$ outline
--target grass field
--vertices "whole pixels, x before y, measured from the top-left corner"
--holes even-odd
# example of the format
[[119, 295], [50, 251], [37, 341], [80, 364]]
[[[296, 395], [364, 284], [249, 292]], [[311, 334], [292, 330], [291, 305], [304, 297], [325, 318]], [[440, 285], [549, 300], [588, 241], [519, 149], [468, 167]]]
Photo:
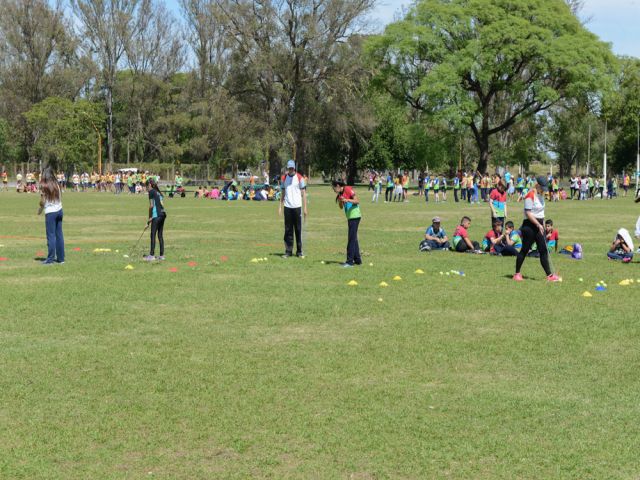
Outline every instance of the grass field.
[[[230, 478], [407, 479], [445, 478], [464, 479], [636, 479], [640, 477], [640, 348], [640, 285], [618, 286], [624, 278], [640, 279], [639, 265], [608, 262], [605, 253], [617, 228], [632, 229], [640, 210], [631, 200], [565, 202], [547, 207], [559, 230], [562, 245], [578, 241], [585, 246], [585, 260], [577, 262], [554, 255], [553, 260], [565, 282], [548, 285], [537, 259], [526, 260], [523, 284], [513, 284], [514, 259], [448, 253], [419, 253], [416, 248], [433, 214], [440, 214], [449, 235], [463, 213], [472, 216], [471, 238], [479, 240], [489, 227], [489, 207], [411, 202], [407, 204], [364, 204], [360, 239], [365, 265], [355, 269], [339, 269], [346, 241], [346, 222], [328, 187], [312, 187], [305, 259], [281, 259], [283, 227], [274, 204], [167, 199], [166, 263], [142, 264], [142, 244], [134, 260], [122, 258], [141, 233], [148, 207], [145, 197], [69, 193], [64, 198], [67, 264], [46, 267], [33, 260], [45, 247], [43, 217], [36, 217], [36, 196], [0, 193], [0, 280], [0, 479]], [[520, 224], [520, 207], [511, 205], [511, 216]], [[609, 284], [606, 292], [593, 291], [601, 279]], [[465, 271], [465, 276], [439, 274], [452, 270]], [[111, 248], [111, 253], [93, 253], [94, 248]]]

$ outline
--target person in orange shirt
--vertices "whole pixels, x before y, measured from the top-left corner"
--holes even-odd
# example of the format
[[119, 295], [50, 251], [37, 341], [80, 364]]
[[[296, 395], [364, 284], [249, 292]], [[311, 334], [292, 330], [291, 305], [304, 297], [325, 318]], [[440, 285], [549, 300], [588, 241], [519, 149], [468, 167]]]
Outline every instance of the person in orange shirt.
[[8, 175], [6, 171], [4, 170], [3, 169], [2, 176], [2, 181], [3, 187], [5, 191], [8, 191]]

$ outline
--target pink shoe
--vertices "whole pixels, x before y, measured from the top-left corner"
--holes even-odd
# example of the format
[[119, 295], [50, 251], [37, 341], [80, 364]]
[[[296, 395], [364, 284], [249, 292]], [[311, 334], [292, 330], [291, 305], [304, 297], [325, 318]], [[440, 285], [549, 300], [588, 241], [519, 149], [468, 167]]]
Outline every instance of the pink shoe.
[[513, 280], [518, 282], [522, 282], [523, 280], [522, 274], [521, 273], [517, 273], [513, 276]]
[[556, 274], [552, 274], [548, 276], [547, 279], [548, 282], [560, 282], [560, 278]]
[[624, 257], [626, 258], [623, 258], [622, 262], [625, 263], [631, 263], [632, 259], [633, 258], [628, 257]]

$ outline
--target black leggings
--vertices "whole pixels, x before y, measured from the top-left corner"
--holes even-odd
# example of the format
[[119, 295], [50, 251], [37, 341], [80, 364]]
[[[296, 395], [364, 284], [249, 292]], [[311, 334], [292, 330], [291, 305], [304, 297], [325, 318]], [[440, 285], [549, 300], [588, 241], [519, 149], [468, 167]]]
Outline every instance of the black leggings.
[[[522, 248], [517, 257], [516, 266], [516, 273], [520, 273], [521, 269], [526, 257], [534, 243], [537, 245], [537, 249], [540, 255], [540, 262], [547, 276], [552, 274], [549, 261], [549, 255], [546, 243], [545, 237], [533, 223], [527, 219], [525, 219], [521, 228], [522, 240]], [[540, 224], [544, 226], [544, 219], [536, 219]]]
[[153, 219], [151, 225], [151, 236], [150, 255], [153, 256], [155, 251], [156, 237], [157, 236], [159, 243], [160, 252], [160, 256], [164, 256], [164, 248], [163, 229], [166, 216], [167, 215], [163, 214]]

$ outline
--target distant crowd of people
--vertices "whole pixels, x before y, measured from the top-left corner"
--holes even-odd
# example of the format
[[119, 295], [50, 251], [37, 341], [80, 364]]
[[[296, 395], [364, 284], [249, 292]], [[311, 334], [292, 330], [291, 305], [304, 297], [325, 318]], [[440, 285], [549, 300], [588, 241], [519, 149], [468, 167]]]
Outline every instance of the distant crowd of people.
[[[522, 202], [528, 193], [535, 187], [536, 179], [535, 175], [513, 175], [507, 170], [504, 175], [459, 171], [451, 180], [442, 174], [431, 174], [420, 172], [417, 179], [417, 190], [413, 196], [423, 197], [425, 202], [429, 202], [430, 196], [435, 203], [446, 202], [448, 189], [452, 191], [454, 202], [466, 202], [470, 204], [486, 203], [490, 201], [490, 193], [502, 183], [507, 196], [510, 201]], [[569, 179], [567, 191], [558, 177], [548, 173], [544, 196], [549, 200], [555, 202], [562, 200], [585, 200], [599, 198], [611, 199], [617, 196], [620, 184], [623, 190], [623, 196], [626, 196], [631, 186], [631, 176], [627, 173], [623, 173], [620, 178], [611, 175], [607, 180], [589, 175], [573, 176]], [[411, 179], [407, 171], [396, 174], [390, 172], [384, 173], [369, 171], [364, 178], [368, 181], [368, 191], [373, 191], [372, 202], [378, 202], [384, 189], [384, 203], [408, 202]]]

